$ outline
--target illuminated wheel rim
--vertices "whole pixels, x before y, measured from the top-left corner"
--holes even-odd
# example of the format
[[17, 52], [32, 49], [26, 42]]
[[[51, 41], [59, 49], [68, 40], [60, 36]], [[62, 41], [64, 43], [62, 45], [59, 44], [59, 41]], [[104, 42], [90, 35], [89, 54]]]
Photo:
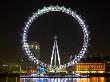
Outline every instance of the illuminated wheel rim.
[[86, 24], [85, 23], [78, 14], [75, 13], [77, 12], [72, 11], [69, 7], [69, 9], [64, 7], [63, 5], [63, 7], [57, 6], [48, 6], [50, 7], [45, 7], [42, 9], [38, 9], [38, 11], [31, 16], [26, 23], [24, 29], [23, 28], [22, 42], [23, 48], [26, 54], [30, 60], [31, 60], [36, 64], [38, 64], [42, 66], [46, 66], [46, 67], [51, 65], [42, 62], [36, 58], [30, 50], [29, 47], [27, 40], [28, 32], [29, 29], [34, 20], [38, 18], [40, 16], [46, 13], [51, 12], [62, 12], [67, 14], [71, 16], [75, 19], [77, 20], [81, 27], [83, 31], [84, 37], [83, 45], [81, 51], [80, 51], [78, 56], [77, 54], [77, 57], [68, 63], [60, 66], [67, 66], [68, 68], [68, 66], [76, 64], [79, 60], [80, 61], [81, 58], [83, 57], [87, 50], [88, 44], [88, 40], [89, 36]]

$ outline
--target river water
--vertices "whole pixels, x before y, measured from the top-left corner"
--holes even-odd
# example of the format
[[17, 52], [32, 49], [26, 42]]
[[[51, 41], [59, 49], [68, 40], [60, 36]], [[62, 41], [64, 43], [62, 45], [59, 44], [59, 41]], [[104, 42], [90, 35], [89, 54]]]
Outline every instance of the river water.
[[110, 78], [108, 77], [96, 77], [82, 78], [23, 78], [11, 76], [8, 76], [4, 77], [0, 77], [0, 82], [110, 82]]

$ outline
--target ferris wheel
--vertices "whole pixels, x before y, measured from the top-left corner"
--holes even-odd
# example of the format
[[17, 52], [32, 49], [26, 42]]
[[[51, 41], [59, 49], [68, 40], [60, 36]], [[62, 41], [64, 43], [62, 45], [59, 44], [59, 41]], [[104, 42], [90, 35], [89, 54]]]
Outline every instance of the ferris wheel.
[[74, 65], [81, 60], [81, 59], [85, 54], [87, 50], [89, 38], [89, 33], [87, 29], [87, 25], [85, 23], [83, 19], [82, 21], [82, 19], [77, 13], [73, 11], [69, 8], [63, 7], [65, 6], [61, 7], [57, 5], [58, 6], [53, 6], [45, 7], [42, 9], [38, 9], [38, 11], [33, 14], [28, 20], [25, 25], [23, 29], [22, 39], [22, 43], [23, 49], [24, 49], [26, 54], [30, 60], [34, 62], [36, 64], [47, 67], [48, 66], [50, 66], [50, 64], [48, 64], [44, 63], [36, 58], [31, 51], [29, 47], [28, 40], [27, 41], [28, 35], [28, 31], [34, 20], [37, 20], [38, 17], [49, 12], [62, 12], [67, 14], [74, 18], [79, 24], [81, 26], [84, 36], [83, 41], [84, 39], [82, 47], [79, 53], [75, 58], [76, 59], [74, 59], [67, 63], [63, 65], [60, 66], [66, 66], [67, 67], [71, 65]]

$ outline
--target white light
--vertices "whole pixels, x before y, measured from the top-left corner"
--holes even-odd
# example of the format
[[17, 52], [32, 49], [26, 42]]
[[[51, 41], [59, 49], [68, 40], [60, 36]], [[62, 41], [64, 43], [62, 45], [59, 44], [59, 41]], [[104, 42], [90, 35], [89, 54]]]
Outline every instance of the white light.
[[31, 17], [31, 21], [32, 20], [35, 18]]
[[35, 60], [36, 60], [35, 56], [34, 59]]
[[30, 18], [29, 22], [33, 21], [31, 20]]
[[[23, 46], [25, 47], [23, 47], [25, 50], [27, 54], [28, 55], [29, 55], [27, 51], [28, 50], [30, 51], [29, 47], [24, 44], [26, 43], [27, 45], [27, 38], [28, 30], [30, 27], [33, 21], [37, 18], [39, 17], [37, 16], [41, 16], [41, 15], [52, 11], [56, 11], [63, 12], [71, 16], [75, 19], [77, 20], [81, 27], [83, 31], [84, 35], [84, 39], [83, 46], [79, 54], [80, 56], [78, 60], [80, 60], [85, 53], [87, 49], [88, 45], [88, 37], [89, 39], [87, 28], [85, 27], [87, 27], [84, 20], [82, 20], [80, 16], [77, 14], [75, 13], [77, 12], [70, 10], [72, 9], [70, 9], [63, 7], [65, 6], [61, 7], [57, 5], [57, 6], [44, 7], [44, 8], [40, 10], [39, 8], [38, 11], [32, 15], [33, 16], [29, 18], [24, 28], [22, 40], [23, 42]], [[75, 58], [73, 61], [77, 62]], [[32, 56], [34, 55], [30, 52], [30, 53]], [[35, 63], [41, 62], [39, 61]], [[26, 49], [27, 47], [28, 49]]]
[[36, 62], [35, 59], [34, 62]]
[[77, 63], [77, 61], [73, 61], [76, 63]]
[[26, 35], [25, 31], [23, 35], [25, 36]]
[[77, 60], [79, 61], [81, 59], [78, 58]]
[[29, 23], [31, 22], [27, 22], [27, 25], [31, 24]]
[[26, 52], [29, 53], [31, 52], [27, 50]]
[[26, 54], [29, 56], [31, 54]]
[[32, 56], [29, 56], [29, 58], [32, 58]]
[[38, 46], [36, 44], [36, 49], [38, 49]]
[[82, 58], [82, 56], [79, 57]]
[[31, 60], [34, 60], [32, 57]]

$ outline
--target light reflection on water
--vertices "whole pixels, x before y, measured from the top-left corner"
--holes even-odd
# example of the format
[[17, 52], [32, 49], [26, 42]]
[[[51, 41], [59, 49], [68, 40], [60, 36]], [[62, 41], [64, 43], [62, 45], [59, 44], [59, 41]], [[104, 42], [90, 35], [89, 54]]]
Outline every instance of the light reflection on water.
[[89, 78], [20, 78], [20, 82], [106, 82], [106, 81], [105, 77], [93, 77]]
[[97, 77], [83, 78], [22, 78], [14, 76], [10, 77], [11, 76], [5, 76], [7, 77], [2, 76], [2, 78], [0, 75], [0, 82], [110, 82], [110, 77]]

